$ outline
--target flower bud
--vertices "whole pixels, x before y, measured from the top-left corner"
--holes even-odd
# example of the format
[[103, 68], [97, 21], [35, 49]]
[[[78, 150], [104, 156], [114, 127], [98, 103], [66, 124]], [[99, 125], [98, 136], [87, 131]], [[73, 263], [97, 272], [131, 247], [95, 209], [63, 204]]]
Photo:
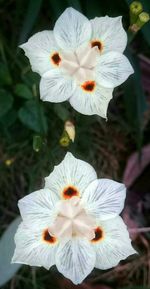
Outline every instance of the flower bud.
[[35, 152], [39, 152], [42, 146], [43, 141], [42, 140], [41, 136], [38, 135], [34, 135], [36, 136], [33, 136], [33, 149]]
[[14, 158], [10, 158], [12, 159], [6, 159], [5, 162], [6, 167], [7, 166], [11, 166], [13, 164], [14, 160]]
[[136, 24], [135, 23], [137, 20], [139, 14], [143, 11], [143, 7], [141, 3], [142, 2], [136, 1], [135, 1], [131, 3], [130, 6], [130, 25]]
[[74, 142], [75, 136], [75, 127], [73, 123], [71, 121], [67, 120], [65, 123], [64, 129], [67, 133], [71, 141]]
[[137, 19], [136, 23], [130, 26], [130, 30], [134, 33], [137, 33], [143, 26], [145, 24], [150, 20], [150, 17], [148, 13], [144, 12], [143, 12], [138, 15], [138, 19]]
[[70, 138], [67, 132], [66, 133], [65, 129], [59, 141], [60, 145], [63, 147], [68, 147], [70, 143]]
[[148, 13], [144, 12], [143, 12], [139, 14], [136, 24], [139, 28], [139, 29], [142, 28], [143, 25], [147, 23], [150, 19], [150, 15]]

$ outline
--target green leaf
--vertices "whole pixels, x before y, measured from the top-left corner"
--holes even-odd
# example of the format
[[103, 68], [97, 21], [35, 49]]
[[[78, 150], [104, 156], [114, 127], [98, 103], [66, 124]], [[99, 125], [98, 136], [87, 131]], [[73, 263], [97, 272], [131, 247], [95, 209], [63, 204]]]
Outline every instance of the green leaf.
[[54, 104], [54, 110], [56, 114], [62, 121], [66, 121], [66, 120], [70, 119], [70, 114], [68, 110], [64, 105], [65, 104], [56, 103], [58, 104]]
[[21, 44], [26, 41], [35, 23], [40, 11], [41, 6], [43, 1], [41, 0], [30, 0], [29, 3], [26, 15], [22, 29], [20, 36], [19, 43], [21, 43]]
[[142, 128], [143, 126], [143, 119], [144, 113], [147, 107], [144, 92], [142, 87], [141, 78], [141, 73], [139, 63], [139, 61], [136, 55], [132, 55], [128, 49], [127, 51], [127, 55], [134, 69], [134, 73], [133, 75], [129, 77], [128, 81], [123, 85], [124, 89], [124, 100], [126, 112], [126, 115], [132, 131], [134, 135], [137, 145], [137, 146], [140, 150], [142, 144], [143, 132]]
[[24, 84], [22, 83], [20, 83], [16, 85], [14, 91], [16, 95], [25, 99], [32, 99], [33, 97], [33, 95], [30, 89]]
[[29, 128], [38, 133], [42, 134], [46, 134], [48, 128], [47, 127], [47, 122], [44, 111], [43, 106], [38, 100], [30, 100], [25, 103], [25, 104], [19, 111], [19, 118], [21, 122]]
[[11, 260], [14, 252], [15, 247], [14, 240], [14, 236], [20, 222], [21, 222], [21, 218], [19, 217], [17, 217], [8, 227], [7, 229], [2, 236], [0, 240], [0, 286], [4, 285], [7, 282], [12, 278], [19, 269], [22, 266], [19, 264], [11, 264]]
[[12, 109], [6, 113], [0, 120], [1, 124], [6, 128], [7, 128], [14, 124], [17, 118], [17, 111], [14, 109]]
[[0, 89], [0, 117], [4, 116], [11, 108], [13, 104], [13, 99], [12, 95], [8, 92], [2, 89]]
[[11, 85], [12, 83], [12, 79], [8, 68], [7, 65], [1, 62], [0, 63], [0, 84], [5, 85]]
[[27, 86], [32, 88], [34, 86], [32, 85], [37, 85], [37, 86], [39, 85], [40, 77], [37, 73], [33, 72], [31, 70], [29, 71], [25, 74], [22, 75], [22, 80]]

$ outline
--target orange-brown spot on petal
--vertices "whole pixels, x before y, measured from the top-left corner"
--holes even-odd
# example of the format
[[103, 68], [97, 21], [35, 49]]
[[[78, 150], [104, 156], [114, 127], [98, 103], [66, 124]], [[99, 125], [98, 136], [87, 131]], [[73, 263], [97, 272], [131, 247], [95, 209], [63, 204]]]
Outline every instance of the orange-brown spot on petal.
[[95, 81], [87, 81], [85, 82], [81, 85], [81, 87], [82, 89], [88, 92], [93, 92], [95, 88], [96, 84]]
[[101, 51], [100, 52], [103, 50], [103, 46], [102, 42], [99, 41], [99, 40], [95, 40], [91, 42], [91, 47], [99, 47], [97, 48]]
[[51, 57], [51, 59], [54, 65], [60, 66], [59, 65], [61, 61], [61, 58], [58, 52], [55, 52]]
[[102, 229], [103, 228], [97, 227], [95, 230], [95, 237], [90, 241], [94, 243], [95, 243], [103, 240], [104, 238], [104, 233]]
[[53, 244], [57, 242], [57, 238], [51, 235], [50, 234], [48, 231], [48, 229], [47, 229], [45, 230], [44, 230], [43, 234], [42, 238], [43, 236], [43, 241], [47, 242], [45, 243]]
[[79, 196], [79, 192], [78, 191], [75, 187], [71, 186], [69, 186], [63, 190], [63, 194], [62, 195], [64, 199], [70, 199], [70, 198], [75, 196]]

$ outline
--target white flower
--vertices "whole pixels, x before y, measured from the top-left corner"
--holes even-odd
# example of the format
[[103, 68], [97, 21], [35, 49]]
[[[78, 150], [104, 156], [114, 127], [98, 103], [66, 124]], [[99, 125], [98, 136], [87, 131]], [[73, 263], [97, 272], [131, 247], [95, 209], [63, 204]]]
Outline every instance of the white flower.
[[101, 269], [107, 269], [115, 266], [122, 260], [126, 258], [130, 255], [136, 253], [132, 246], [126, 226], [119, 215], [123, 208], [126, 191], [124, 185], [108, 179], [98, 179], [95, 171], [89, 164], [74, 157], [71, 153], [67, 153], [64, 159], [45, 180], [45, 185], [44, 189], [34, 192], [25, 197], [19, 201], [19, 207], [23, 221], [20, 225], [15, 236], [16, 249], [12, 261], [14, 263], [21, 263], [33, 266], [42, 266], [48, 269], [53, 265], [56, 264], [58, 270], [66, 277], [72, 280], [73, 283], [77, 284], [81, 283], [94, 267]]
[[40, 84], [40, 93], [42, 101], [59, 102], [69, 100], [70, 104], [79, 112], [88, 115], [97, 114], [106, 118], [108, 104], [112, 97], [113, 89], [125, 81], [133, 71], [132, 67], [126, 57], [122, 54], [127, 44], [127, 36], [122, 24], [122, 17], [118, 17], [112, 18], [107, 16], [103, 17], [97, 17], [93, 20], [89, 20], [79, 12], [72, 8], [67, 8], [61, 16], [57, 20], [53, 31], [45, 31], [37, 33], [28, 40], [29, 41], [19, 46], [24, 49], [26, 55], [30, 60], [33, 71], [37, 72], [42, 76]]

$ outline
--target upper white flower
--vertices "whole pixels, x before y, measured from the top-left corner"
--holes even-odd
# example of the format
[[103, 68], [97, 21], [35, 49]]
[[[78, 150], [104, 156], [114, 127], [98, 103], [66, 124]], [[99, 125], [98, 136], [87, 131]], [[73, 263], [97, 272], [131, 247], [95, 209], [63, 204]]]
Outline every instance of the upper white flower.
[[126, 57], [122, 54], [127, 44], [127, 36], [125, 30], [123, 29], [121, 17], [112, 18], [107, 16], [103, 17], [97, 17], [92, 20], [88, 20], [84, 15], [72, 8], [67, 8], [61, 16], [57, 20], [53, 31], [45, 31], [37, 33], [28, 40], [29, 41], [19, 46], [24, 49], [26, 55], [30, 60], [33, 71], [37, 72], [42, 76], [40, 84], [40, 93], [42, 101], [59, 102], [69, 100], [70, 104], [78, 111], [84, 114], [89, 115], [97, 114], [105, 118], [106, 117], [108, 104], [112, 96], [113, 88], [124, 82], [133, 71], [132, 67]]
[[124, 185], [108, 179], [98, 179], [95, 171], [89, 164], [74, 157], [71, 153], [67, 153], [62, 163], [55, 167], [53, 172], [45, 179], [45, 185], [44, 189], [34, 192], [25, 197], [19, 201], [19, 207], [23, 221], [20, 225], [15, 236], [16, 247], [12, 262], [27, 264], [33, 266], [43, 266], [48, 269], [55, 264], [60, 272], [66, 277], [70, 279], [76, 284], [81, 283], [88, 274], [92, 271], [94, 267], [101, 269], [107, 269], [115, 266], [122, 260], [126, 258], [130, 255], [136, 253], [132, 246], [126, 226], [119, 215], [123, 208], [126, 192]]

